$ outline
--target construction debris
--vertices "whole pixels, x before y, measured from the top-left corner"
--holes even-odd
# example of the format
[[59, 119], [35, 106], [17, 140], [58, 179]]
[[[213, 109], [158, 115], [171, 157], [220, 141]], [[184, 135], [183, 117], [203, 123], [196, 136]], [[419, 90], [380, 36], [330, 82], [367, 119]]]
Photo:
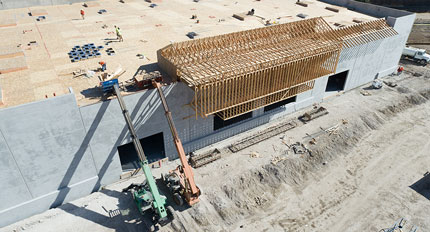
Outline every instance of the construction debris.
[[371, 94], [371, 93], [365, 90], [361, 90], [360, 93], [364, 96], [370, 96]]
[[308, 150], [305, 146], [305, 145], [299, 142], [295, 142], [297, 143], [290, 145], [290, 149], [296, 154], [304, 154], [308, 152]]
[[313, 106], [315, 107], [311, 110], [305, 113], [300, 117], [299, 116], [299, 120], [304, 121], [302, 122], [306, 123], [314, 119], [322, 116], [328, 114], [328, 112], [326, 108], [322, 107]]
[[[392, 227], [384, 229], [383, 229], [379, 232], [407, 232], [402, 229], [406, 229], [406, 225], [407, 221], [403, 218], [400, 218]], [[418, 232], [418, 227], [413, 225], [412, 225], [408, 231], [409, 232]]]
[[102, 80], [105, 81], [117, 79], [127, 71], [125, 70], [123, 70], [121, 66], [120, 66], [116, 68], [114, 72], [110, 73], [103, 73], [102, 76]]
[[160, 72], [158, 71], [151, 72], [147, 73], [146, 70], [143, 70], [133, 77], [133, 82], [139, 89], [143, 89], [152, 88], [152, 82], [154, 81], [161, 82], [162, 80], [162, 76]]
[[116, 54], [114, 50], [112, 49], [114, 48], [110, 48], [106, 49], [106, 51], [107, 55], [112, 56]]
[[383, 81], [383, 83], [390, 87], [396, 87], [397, 85], [397, 84], [391, 81]]
[[78, 78], [76, 77], [84, 76], [88, 78], [90, 78], [94, 76], [95, 74], [95, 72], [91, 70], [82, 69], [78, 69], [72, 72], [73, 78]]
[[192, 152], [190, 154], [189, 162], [193, 168], [198, 168], [210, 163], [216, 160], [221, 158], [221, 152], [217, 149], [215, 148], [214, 150], [209, 152], [197, 155]]
[[254, 135], [252, 135], [232, 144], [229, 148], [232, 152], [237, 152], [253, 145], [270, 138], [275, 136], [279, 134], [292, 129], [296, 127], [297, 123], [293, 121], [291, 121], [291, 122], [279, 125], [273, 126], [261, 131]]
[[284, 157], [276, 156], [273, 158], [272, 157], [271, 164], [275, 165], [279, 162], [287, 159], [287, 157], [283, 156]]
[[307, 134], [303, 139], [307, 140], [311, 144], [316, 144], [317, 142], [316, 138], [317, 138], [322, 135], [327, 134], [330, 136], [331, 135], [337, 134], [338, 128], [339, 130], [340, 125], [343, 125], [348, 124], [348, 121], [344, 119], [342, 119], [340, 123], [337, 124], [326, 129], [319, 127], [320, 130], [312, 134]]
[[38, 46], [38, 45], [37, 41], [31, 41], [26, 45], [29, 46]]
[[377, 79], [375, 79], [372, 83], [372, 88], [375, 89], [381, 89], [383, 85], [381, 80]]
[[326, 9], [330, 11], [334, 11], [333, 12], [339, 13], [340, 8], [336, 7], [332, 6], [334, 7], [327, 7], [324, 9]]
[[35, 19], [38, 21], [42, 21], [46, 20], [46, 16], [39, 16]]
[[248, 155], [252, 158], [259, 158], [262, 156], [258, 153], [256, 152], [252, 152]]
[[197, 33], [193, 32], [189, 32], [185, 35], [191, 39], [195, 39], [193, 38], [198, 35]]
[[296, 4], [304, 7], [308, 7], [308, 3], [306, 2], [305, 2], [301, 1], [303, 2], [297, 1]]
[[305, 19], [306, 18], [308, 18], [308, 15], [307, 14], [299, 13], [301, 14], [297, 14], [297, 17]]
[[255, 10], [254, 9], [250, 9], [252, 10], [248, 11], [247, 15], [253, 16], [255, 12]]
[[244, 21], [246, 16], [248, 15], [245, 13], [235, 13], [237, 14], [233, 14], [233, 16], [231, 16], [239, 20]]

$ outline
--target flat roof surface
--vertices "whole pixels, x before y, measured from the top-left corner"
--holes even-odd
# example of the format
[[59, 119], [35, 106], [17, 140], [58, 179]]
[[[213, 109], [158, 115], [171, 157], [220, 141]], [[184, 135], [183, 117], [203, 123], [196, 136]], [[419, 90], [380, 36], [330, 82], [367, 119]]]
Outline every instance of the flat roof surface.
[[[72, 72], [81, 69], [97, 69], [101, 60], [107, 62], [107, 71], [112, 74], [120, 65], [126, 72], [118, 79], [122, 81], [130, 80], [140, 70], [152, 71], [158, 68], [156, 51], [172, 42], [188, 40], [187, 32], [196, 32], [200, 38], [261, 27], [268, 21], [278, 23], [285, 23], [301, 20], [297, 15], [301, 13], [313, 18], [322, 16], [334, 29], [338, 27], [334, 24], [347, 25], [354, 24], [353, 20], [369, 21], [376, 18], [314, 0], [305, 1], [309, 7], [298, 6], [295, 0], [264, 0], [260, 1], [248, 0], [202, 0], [197, 3], [190, 0], [153, 1], [157, 6], [153, 8], [149, 7], [151, 3], [139, 0], [126, 0], [122, 3], [116, 0], [100, 0], [86, 7], [79, 3], [68, 5], [44, 6], [1, 11], [0, 22], [6, 22], [0, 29], [3, 39], [0, 54], [7, 53], [18, 47], [24, 52], [27, 69], [0, 74], [0, 86], [3, 93], [3, 103], [0, 108], [8, 107], [69, 93], [68, 87], [72, 87], [79, 105], [85, 105], [100, 101], [100, 91], [96, 91], [94, 87], [98, 86], [100, 72], [89, 78], [82, 76], [74, 78]], [[74, 46], [90, 43], [114, 49], [117, 55], [109, 56], [104, 49], [100, 57], [72, 63], [68, 54]], [[233, 18], [233, 14], [245, 13], [253, 8], [256, 15], [246, 17], [244, 21]], [[125, 42], [117, 42], [114, 26], [120, 26]], [[37, 16], [29, 16], [31, 11], [45, 13], [46, 20], [37, 21]], [[327, 7], [339, 8], [338, 13], [325, 9]], [[84, 21], [80, 16], [81, 8], [86, 12]], [[3, 58], [0, 62], [5, 64], [13, 58]], [[104, 8], [107, 12], [101, 15], [97, 12]], [[136, 54], [145, 54], [145, 59], [139, 58]], [[191, 19], [191, 15], [197, 15], [198, 25], [195, 19]], [[37, 42], [29, 45], [32, 40]]]

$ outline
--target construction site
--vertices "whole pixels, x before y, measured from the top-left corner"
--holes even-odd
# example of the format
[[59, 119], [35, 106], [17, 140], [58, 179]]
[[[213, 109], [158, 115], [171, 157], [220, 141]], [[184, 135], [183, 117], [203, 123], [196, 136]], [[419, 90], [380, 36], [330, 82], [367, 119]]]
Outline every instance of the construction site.
[[[0, 103], [0, 231], [215, 231], [331, 231], [430, 232], [430, 56], [425, 49], [430, 49], [430, 7], [418, 0], [419, 6], [380, 1], [379, 5], [353, 0], [113, 0], [79, 1], [75, 0], [0, 0]], [[407, 11], [418, 7], [420, 14]]]

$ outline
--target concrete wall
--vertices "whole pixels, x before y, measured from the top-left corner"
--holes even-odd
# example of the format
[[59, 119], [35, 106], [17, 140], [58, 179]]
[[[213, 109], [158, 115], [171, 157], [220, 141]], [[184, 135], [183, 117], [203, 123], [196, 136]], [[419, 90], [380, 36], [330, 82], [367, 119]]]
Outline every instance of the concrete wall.
[[95, 1], [93, 0], [43, 0], [0, 0], [0, 10], [6, 9], [25, 8], [25, 7], [38, 6], [52, 5], [69, 4], [82, 2]]
[[[73, 93], [46, 100], [0, 110], [0, 175], [0, 227], [41, 212], [49, 208], [89, 194], [104, 185], [112, 183], [118, 180], [122, 171], [117, 146], [132, 142], [116, 99], [78, 108]], [[268, 122], [318, 102], [324, 101], [325, 92], [328, 76], [316, 79], [313, 89], [298, 95], [295, 102], [266, 113], [262, 108], [254, 111], [251, 119], [214, 131], [213, 126], [213, 116], [204, 119], [195, 117], [195, 111], [188, 105], [193, 97], [193, 91], [181, 82], [163, 87], [164, 92], [180, 137], [183, 142], [186, 152], [193, 151]], [[400, 34], [390, 38], [342, 50], [336, 73], [349, 70], [345, 87], [346, 91], [371, 81], [377, 76], [383, 76], [390, 73], [396, 69], [402, 50], [411, 29], [415, 15], [383, 9], [390, 14], [386, 20]], [[139, 138], [146, 137], [163, 132], [165, 149], [167, 157], [174, 159], [177, 155], [158, 95], [155, 90], [147, 90], [123, 97], [130, 113]]]
[[[406, 43], [412, 28], [416, 15], [411, 13], [407, 15], [404, 13], [400, 14], [397, 10], [386, 10], [384, 7], [374, 6], [385, 10], [387, 14], [390, 13], [403, 16], [397, 18], [390, 16], [387, 17], [387, 23], [397, 31], [398, 35], [381, 40], [374, 41], [363, 45], [350, 48], [343, 49], [340, 55], [339, 61], [336, 72], [337, 73], [349, 70], [348, 76], [345, 85], [345, 90], [349, 90], [372, 81], [377, 77], [382, 77], [391, 74], [397, 69], [399, 61], [401, 57], [402, 51]], [[377, 11], [382, 13], [382, 10]], [[367, 3], [365, 6], [369, 6]]]
[[329, 4], [345, 7], [354, 11], [380, 18], [385, 17], [391, 16], [392, 17], [400, 17], [410, 15], [411, 13], [406, 11], [380, 6], [367, 3], [360, 2], [353, 0], [319, 0], [319, 1], [328, 3]]
[[77, 105], [74, 94], [70, 94], [38, 102], [0, 110], [0, 184], [1, 188], [0, 193], [0, 227], [15, 221], [35, 214], [68, 201], [91, 193], [98, 178], [92, 155], [88, 144], [85, 140], [86, 134]]

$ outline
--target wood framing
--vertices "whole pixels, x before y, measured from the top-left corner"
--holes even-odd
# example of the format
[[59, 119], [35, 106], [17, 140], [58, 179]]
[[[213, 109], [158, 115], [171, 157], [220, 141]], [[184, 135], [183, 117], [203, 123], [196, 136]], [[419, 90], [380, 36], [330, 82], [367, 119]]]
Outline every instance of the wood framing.
[[394, 35], [397, 33], [385, 23], [385, 19], [355, 25], [335, 30], [331, 28], [322, 17], [271, 26], [217, 36], [171, 44], [158, 51], [159, 65], [175, 79], [180, 79], [196, 92], [191, 105], [199, 116], [206, 117], [212, 114], [216, 114], [225, 120], [296, 95], [313, 88], [315, 79], [335, 72], [342, 47], [355, 46], [375, 40]]

